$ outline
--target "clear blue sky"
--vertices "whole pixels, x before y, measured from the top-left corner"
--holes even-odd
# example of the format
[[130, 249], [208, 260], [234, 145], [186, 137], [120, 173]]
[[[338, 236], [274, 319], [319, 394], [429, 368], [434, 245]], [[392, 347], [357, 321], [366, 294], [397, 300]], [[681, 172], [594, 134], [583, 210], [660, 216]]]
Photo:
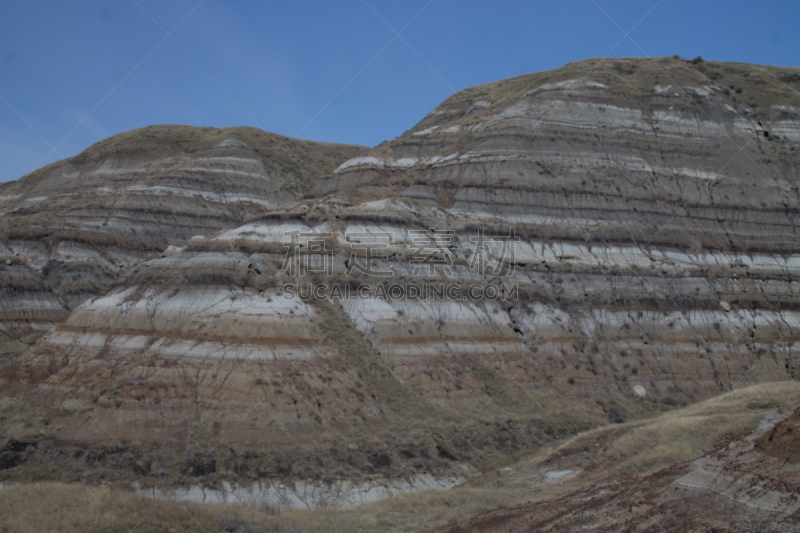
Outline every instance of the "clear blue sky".
[[469, 86], [554, 67], [585, 58], [680, 55], [688, 59], [701, 54], [706, 59], [800, 67], [800, 1], [573, 0], [521, 1], [413, 0], [239, 1], [205, 0], [0, 0], [0, 182], [15, 179], [42, 165], [75, 154], [108, 135], [151, 124], [168, 123], [217, 126], [251, 125], [288, 136], [372, 146], [402, 134], [453, 92]]

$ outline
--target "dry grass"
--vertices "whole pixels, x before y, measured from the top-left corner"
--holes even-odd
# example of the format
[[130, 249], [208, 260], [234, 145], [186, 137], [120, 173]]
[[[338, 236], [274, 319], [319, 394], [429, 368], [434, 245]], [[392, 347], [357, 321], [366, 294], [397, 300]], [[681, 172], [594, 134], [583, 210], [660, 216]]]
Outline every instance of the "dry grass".
[[647, 419], [594, 429], [577, 436], [558, 446], [526, 459], [514, 466], [516, 471], [529, 471], [545, 465], [551, 470], [575, 469], [584, 471], [587, 478], [597, 481], [607, 481], [622, 475], [641, 475], [655, 471], [678, 462], [687, 461], [725, 437], [755, 426], [759, 418], [780, 411], [790, 409], [800, 403], [800, 383], [789, 381], [762, 384], [730, 392], [690, 406]]
[[422, 530], [448, 523], [465, 516], [505, 504], [514, 496], [511, 491], [470, 488], [444, 493], [424, 493], [394, 497], [389, 500], [355, 508], [308, 511], [294, 510], [279, 513], [263, 506], [244, 504], [231, 505], [153, 500], [122, 491], [99, 487], [69, 485], [61, 483], [37, 483], [0, 489], [0, 532], [40, 532], [44, 531], [83, 532], [217, 531], [262, 532], [339, 532], [374, 531], [393, 532]]
[[[106, 488], [49, 482], [9, 487], [0, 491], [0, 516], [4, 517], [0, 531], [29, 532], [52, 531], [74, 532], [159, 531], [229, 531], [322, 532], [377, 531], [389, 533], [424, 530], [441, 526], [479, 512], [531, 498], [514, 487], [463, 486], [455, 490], [399, 495], [384, 501], [343, 509], [291, 510], [280, 512], [263, 505], [251, 504], [203, 504], [149, 499], [125, 491]], [[559, 486], [542, 486], [536, 493], [536, 500], [556, 497], [565, 491]]]
[[611, 90], [625, 97], [641, 101], [648, 100], [655, 85], [686, 84], [696, 85], [719, 84], [730, 91], [736, 100], [753, 108], [757, 116], [767, 113], [772, 105], [781, 105], [792, 100], [794, 95], [800, 88], [800, 69], [758, 65], [742, 63], [705, 61], [695, 62], [673, 57], [660, 58], [590, 59], [574, 62], [557, 69], [520, 76], [468, 88], [453, 95], [439, 106], [437, 115], [430, 115], [415, 127], [412, 132], [462, 116], [474, 102], [481, 100], [489, 101], [493, 105], [475, 115], [491, 114], [520, 98], [526, 91], [544, 84], [584, 78], [607, 85]]
[[244, 142], [259, 155], [267, 168], [283, 173], [293, 173], [301, 182], [304, 188], [309, 188], [315, 178], [332, 171], [342, 162], [367, 152], [368, 148], [362, 146], [327, 143], [295, 139], [249, 127], [216, 128], [175, 125], [153, 125], [114, 135], [96, 143], [74, 157], [61, 160], [36, 170], [14, 182], [0, 185], [0, 194], [24, 194], [32, 190], [45, 178], [64, 165], [82, 166], [99, 163], [108, 158], [121, 158], [137, 156], [167, 156], [180, 153], [194, 153], [210, 148], [224, 139], [236, 139]]
[[106, 488], [68, 485], [60, 483], [38, 483], [7, 488], [0, 492], [0, 514], [3, 518], [0, 531], [36, 532], [51, 531], [77, 532], [104, 531], [215, 531], [219, 529], [210, 527], [223, 510], [209, 506], [149, 500], [120, 491]]
[[[454, 490], [401, 495], [384, 501], [348, 509], [277, 512], [264, 506], [209, 504], [153, 500], [110, 488], [50, 483], [20, 485], [0, 490], [0, 531], [36, 532], [41, 531], [89, 532], [94, 531], [273, 531], [280, 532], [377, 531], [391, 532], [425, 530], [457, 521], [483, 510], [527, 501], [549, 499], [560, 495], [586, 482], [601, 482], [621, 475], [651, 472], [672, 463], [691, 459], [720, 439], [755, 426], [760, 417], [789, 408], [800, 402], [800, 384], [794, 381], [759, 385], [736, 391], [650, 419], [596, 429], [511, 464], [511, 473], [489, 472]], [[583, 477], [555, 485], [546, 484], [532, 474], [546, 470], [556, 470], [587, 465], [587, 456], [591, 457]]]

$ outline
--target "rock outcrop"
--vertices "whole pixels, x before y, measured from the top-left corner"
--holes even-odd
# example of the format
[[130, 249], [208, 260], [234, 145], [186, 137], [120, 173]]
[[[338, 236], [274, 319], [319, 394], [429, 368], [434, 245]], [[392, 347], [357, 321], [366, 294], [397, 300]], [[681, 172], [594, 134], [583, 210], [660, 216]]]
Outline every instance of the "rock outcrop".
[[[800, 263], [797, 232], [800, 125], [800, 107], [794, 107], [799, 79], [795, 70], [661, 58], [653, 60], [589, 60], [559, 69], [468, 89], [450, 98], [404, 135], [340, 166], [330, 179], [321, 180], [316, 190], [349, 199], [391, 197], [432, 208], [438, 215], [420, 227], [453, 230], [451, 256], [463, 268], [452, 276], [467, 284], [476, 271], [475, 253], [482, 234], [503, 237], [515, 232], [513, 274], [494, 271], [480, 281], [500, 280], [506, 286], [518, 286], [523, 299], [506, 307], [503, 322], [516, 330], [527, 351], [525, 369], [504, 369], [517, 380], [577, 390], [592, 397], [618, 393], [678, 402], [692, 401], [707, 393], [761, 380], [795, 378], [798, 361], [794, 346], [798, 325], [796, 280]], [[386, 356], [389, 326], [406, 320], [379, 313], [369, 319], [372, 338]], [[501, 241], [485, 249], [502, 255]], [[386, 212], [365, 221], [377, 225]], [[422, 333], [416, 345], [431, 346]]]
[[[292, 139], [246, 127], [224, 129], [166, 126], [152, 126], [117, 135], [96, 144], [77, 156], [49, 165], [13, 182], [0, 186], [0, 237], [5, 246], [41, 279], [35, 293], [22, 296], [25, 286], [10, 280], [17, 288], [17, 317], [36, 321], [40, 327], [52, 326], [67, 315], [52, 312], [54, 299], [67, 309], [74, 309], [89, 298], [105, 291], [121, 272], [144, 259], [185, 243], [189, 238], [236, 225], [267, 210], [301, 197], [309, 190], [316, 176], [332, 171], [341, 162], [366, 150], [362, 147], [328, 144]], [[19, 320], [8, 315], [7, 329], [20, 329]], [[18, 305], [26, 297], [31, 307]], [[39, 296], [49, 291], [47, 299]]]
[[[126, 183], [125, 187], [154, 188], [147, 201], [169, 203], [170, 231], [148, 225], [147, 207], [137, 230], [124, 238], [176, 246], [154, 257], [114, 252], [126, 275], [104, 278], [105, 294], [59, 288], [87, 299], [67, 320], [3, 370], [6, 385], [36, 387], [43, 407], [61, 409], [47, 431], [53, 439], [90, 446], [132, 443], [125, 453], [148, 454], [174, 444], [216, 461], [206, 475], [354, 476], [379, 472], [390, 475], [478, 468], [492, 457], [533, 447], [587, 428], [693, 402], [744, 385], [798, 378], [800, 241], [797, 232], [800, 130], [800, 107], [793, 106], [800, 84], [797, 70], [662, 58], [649, 60], [589, 60], [558, 69], [468, 89], [451, 97], [406, 134], [299, 184], [288, 178], [272, 189], [255, 179], [234, 194], [251, 198], [249, 207], [219, 199], [234, 193], [225, 184], [212, 199], [190, 197], [181, 181]], [[226, 154], [181, 156], [191, 170], [246, 148], [228, 141], [209, 146]], [[21, 229], [8, 238], [9, 247], [33, 258], [42, 236], [20, 237]], [[111, 220], [133, 197], [100, 211]], [[176, 189], [174, 204], [159, 187]]]
[[0, 355], [3, 359], [3, 364], [13, 363], [14, 357], [26, 350], [32, 343], [56, 324], [66, 319], [69, 315], [69, 311], [60, 300], [40, 273], [31, 267], [27, 261], [18, 257], [0, 244], [0, 319]]

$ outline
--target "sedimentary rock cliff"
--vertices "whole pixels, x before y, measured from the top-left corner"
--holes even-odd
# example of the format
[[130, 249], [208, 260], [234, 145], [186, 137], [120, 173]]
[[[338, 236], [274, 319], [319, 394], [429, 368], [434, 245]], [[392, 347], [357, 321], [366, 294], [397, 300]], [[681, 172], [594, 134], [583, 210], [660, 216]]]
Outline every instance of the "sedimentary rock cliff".
[[[237, 227], [190, 239], [166, 254], [137, 262], [103, 294], [89, 298], [60, 326], [2, 372], [8, 387], [31, 382], [61, 414], [46, 430], [53, 438], [87, 446], [129, 442], [128, 454], [162, 453], [164, 469], [180, 470], [172, 453], [206, 457], [202, 475], [232, 476], [404, 474], [420, 470], [470, 470], [496, 455], [528, 448], [590, 427], [688, 403], [748, 384], [798, 377], [800, 241], [797, 232], [800, 130], [800, 74], [797, 70], [661, 58], [649, 60], [589, 60], [558, 69], [468, 89], [451, 97], [401, 137], [348, 160], [297, 191], [308, 195], [294, 203], [285, 189], [271, 197], [254, 184], [249, 193], [266, 212]], [[222, 228], [204, 220], [179, 238]], [[39, 246], [40, 238], [9, 237], [9, 246]]]
[[13, 362], [15, 356], [23, 352], [42, 334], [69, 316], [69, 311], [53, 291], [42, 275], [8, 249], [0, 244], [0, 353], [5, 365]]
[[[24, 323], [48, 327], [66, 317], [53, 312], [53, 299], [61, 303], [57, 306], [74, 309], [91, 296], [102, 293], [121, 272], [151, 255], [165, 251], [169, 245], [179, 246], [191, 237], [238, 225], [248, 218], [306, 194], [316, 176], [329, 172], [343, 161], [366, 150], [362, 147], [328, 144], [292, 139], [246, 127], [225, 129], [166, 126], [152, 126], [117, 135], [100, 142], [75, 157], [54, 163], [0, 188], [0, 239], [22, 265], [40, 279], [34, 294], [22, 296], [25, 286], [10, 279], [8, 283], [17, 287], [15, 318], [7, 314], [3, 319], [8, 331], [24, 329]], [[29, 307], [20, 303], [28, 297]]]
[[[723, 389], [756, 380], [794, 377], [798, 356], [793, 347], [798, 327], [796, 278], [800, 264], [797, 229], [800, 126], [797, 71], [747, 65], [683, 61], [665, 58], [645, 61], [588, 60], [553, 71], [472, 88], [451, 97], [405, 135], [339, 167], [330, 179], [321, 181], [317, 191], [334, 191], [342, 197], [391, 195], [400, 201], [432, 206], [437, 212], [436, 228], [455, 230], [453, 257], [473, 260], [479, 227], [492, 228], [486, 234], [505, 236], [513, 228], [520, 240], [515, 246], [515, 270], [504, 283], [518, 286], [526, 299], [505, 309], [528, 353], [526, 369], [514, 372], [516, 380], [574, 389], [580, 394], [630, 394], [647, 395], [683, 402], [712, 389]], [[377, 347], [384, 344], [383, 323], [397, 319], [370, 318]], [[470, 279], [463, 268], [459, 279]]]

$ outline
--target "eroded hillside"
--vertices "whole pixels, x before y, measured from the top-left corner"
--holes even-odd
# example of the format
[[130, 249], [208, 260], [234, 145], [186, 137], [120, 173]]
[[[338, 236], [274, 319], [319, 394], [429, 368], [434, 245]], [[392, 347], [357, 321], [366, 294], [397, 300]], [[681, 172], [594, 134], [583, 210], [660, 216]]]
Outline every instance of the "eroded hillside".
[[[749, 385], [797, 379], [800, 242], [797, 235], [800, 129], [800, 73], [792, 69], [659, 58], [647, 60], [591, 60], [466, 90], [454, 95], [403, 136], [329, 167], [315, 167], [276, 188], [232, 191], [226, 183], [213, 180], [215, 195], [246, 194], [259, 200], [235, 218], [229, 204], [191, 198], [186, 213], [202, 203], [226, 221], [144, 239], [174, 246], [159, 255], [135, 257], [76, 309], [59, 309], [61, 324], [2, 370], [9, 425], [4, 437], [34, 443], [37, 449], [3, 471], [3, 475], [132, 480], [151, 486], [285, 479], [304, 480], [411, 478], [424, 473], [458, 481], [515, 454], [526, 453], [593, 427], [635, 420]], [[48, 274], [15, 256], [6, 266], [35, 290]], [[42, 239], [10, 237], [5, 246], [36, 248]], [[74, 455], [78, 473], [64, 472], [58, 454]], [[148, 183], [147, 187], [174, 187], [176, 198], [190, 198], [180, 183]], [[207, 150], [245, 150], [226, 140]], [[113, 217], [122, 205], [110, 204], [102, 216]]]
[[0, 323], [7, 339], [25, 342], [58, 323], [85, 300], [105, 291], [120, 273], [149, 256], [165, 251], [169, 245], [181, 245], [193, 236], [235, 226], [271, 208], [298, 199], [308, 192], [316, 177], [331, 171], [345, 160], [366, 150], [362, 147], [311, 142], [289, 138], [246, 127], [224, 129], [163, 125], [138, 129], [107, 138], [74, 157], [54, 163], [12, 182], [0, 185], [0, 238], [7, 248], [0, 249], [4, 262], [0, 276], [4, 285]]

